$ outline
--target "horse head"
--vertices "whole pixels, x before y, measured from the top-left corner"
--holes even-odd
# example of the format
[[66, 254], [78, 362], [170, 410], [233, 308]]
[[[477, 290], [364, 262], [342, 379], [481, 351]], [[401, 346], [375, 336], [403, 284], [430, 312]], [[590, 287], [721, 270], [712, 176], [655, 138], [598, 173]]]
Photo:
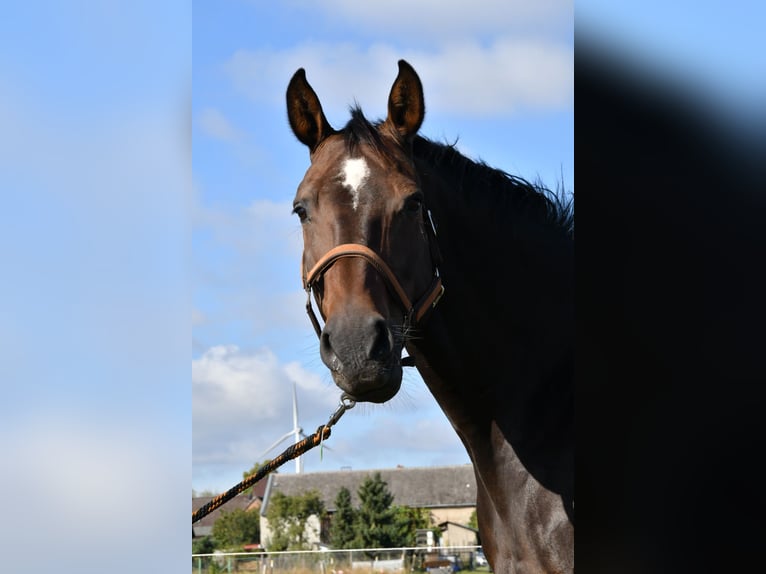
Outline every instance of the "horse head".
[[[335, 130], [328, 123], [317, 95], [306, 80], [305, 70], [299, 69], [291, 79], [286, 93], [289, 123], [296, 137], [310, 149], [310, 165], [296, 192], [293, 211], [301, 220], [304, 244], [302, 260], [303, 281], [309, 297], [308, 307], [320, 340], [320, 356], [340, 388], [356, 401], [386, 402], [400, 389], [402, 374], [402, 351], [414, 325], [435, 303], [442, 291], [434, 254], [435, 242], [412, 154], [412, 143], [424, 118], [424, 97], [420, 80], [411, 65], [400, 60], [398, 74], [389, 94], [387, 119], [375, 124], [368, 122], [358, 108], [352, 110], [352, 118], [343, 130]], [[313, 315], [311, 293], [325, 322], [323, 329]]]

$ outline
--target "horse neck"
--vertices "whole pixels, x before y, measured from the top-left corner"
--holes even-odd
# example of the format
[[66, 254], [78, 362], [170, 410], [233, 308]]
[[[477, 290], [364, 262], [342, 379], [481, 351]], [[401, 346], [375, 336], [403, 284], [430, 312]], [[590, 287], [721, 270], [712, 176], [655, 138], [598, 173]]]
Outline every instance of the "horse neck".
[[[571, 432], [573, 311], [573, 245], [563, 234], [553, 237], [549, 224], [518, 218], [512, 222], [502, 221], [502, 213], [491, 212], [467, 191], [458, 188], [448, 176], [440, 175], [434, 166], [420, 163], [421, 182], [428, 206], [433, 212], [443, 259], [441, 270], [446, 291], [416, 347], [428, 366], [421, 371], [433, 394], [459, 431], [483, 433], [476, 425], [487, 422], [486, 412], [498, 410], [491, 418], [509, 435], [530, 436], [539, 430], [540, 424], [560, 427], [555, 434], [567, 435]], [[544, 422], [538, 418], [543, 408], [546, 412]]]

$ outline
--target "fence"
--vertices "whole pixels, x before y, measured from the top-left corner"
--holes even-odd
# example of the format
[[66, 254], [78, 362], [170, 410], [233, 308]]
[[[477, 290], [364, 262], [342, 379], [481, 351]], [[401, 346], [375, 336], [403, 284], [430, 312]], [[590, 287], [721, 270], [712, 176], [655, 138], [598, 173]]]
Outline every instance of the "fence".
[[246, 572], [257, 574], [406, 574], [414, 572], [427, 572], [431, 574], [445, 574], [465, 569], [472, 570], [479, 568], [475, 558], [480, 546], [433, 547], [433, 549], [411, 547], [384, 549], [326, 550], [309, 551], [216, 553], [210, 554], [192, 554], [192, 574], [213, 574], [235, 572]]

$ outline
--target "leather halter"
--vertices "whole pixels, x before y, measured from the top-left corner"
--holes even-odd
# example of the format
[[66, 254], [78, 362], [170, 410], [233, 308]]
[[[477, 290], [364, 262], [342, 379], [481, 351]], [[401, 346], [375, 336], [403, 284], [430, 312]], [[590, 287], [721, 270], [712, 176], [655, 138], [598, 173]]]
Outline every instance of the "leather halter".
[[338, 245], [329, 251], [306, 273], [304, 268], [303, 284], [307, 294], [306, 310], [318, 337], [321, 337], [321, 327], [312, 306], [311, 297], [312, 290], [323, 275], [337, 260], [344, 258], [361, 258], [368, 262], [384, 279], [393, 296], [399, 301], [405, 312], [405, 326], [419, 323], [437, 304], [444, 292], [438, 268], [441, 259], [436, 239], [435, 228], [429, 212], [423, 209], [430, 225], [426, 225], [431, 256], [434, 269], [434, 276], [430, 285], [423, 295], [416, 301], [412, 303], [388, 264], [372, 249], [362, 244], [350, 243]]

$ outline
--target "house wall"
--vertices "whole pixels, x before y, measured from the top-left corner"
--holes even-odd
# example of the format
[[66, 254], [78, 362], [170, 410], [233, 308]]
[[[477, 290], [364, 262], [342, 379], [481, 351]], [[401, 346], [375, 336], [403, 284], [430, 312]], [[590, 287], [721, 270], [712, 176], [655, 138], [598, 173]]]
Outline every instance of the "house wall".
[[470, 506], [472, 507], [456, 507], [434, 508], [430, 509], [431, 522], [434, 526], [445, 522], [452, 522], [460, 524], [468, 524], [470, 518], [476, 507]]
[[440, 541], [440, 545], [445, 546], [469, 546], [477, 544], [477, 538], [476, 533], [468, 529], [457, 526], [449, 523], [446, 530], [442, 533], [442, 537]]
[[[446, 508], [429, 509], [431, 522], [433, 526], [447, 522], [467, 525], [475, 507], [444, 507]], [[320, 520], [315, 516], [311, 516], [306, 526], [306, 538], [312, 549], [317, 548], [320, 541], [321, 527]], [[456, 528], [454, 535], [449, 530], [446, 534], [451, 545], [476, 545], [475, 535], [471, 532], [463, 529]], [[268, 549], [272, 534], [267, 517], [260, 516], [261, 546]]]
[[260, 518], [260, 542], [262, 548], [268, 548], [272, 533], [271, 532], [268, 519], [261, 515]]
[[[307, 521], [304, 533], [304, 538], [306, 541], [309, 549], [318, 549], [320, 540], [320, 519], [315, 515], [311, 515]], [[260, 520], [260, 532], [261, 546], [269, 550], [271, 539], [273, 534], [267, 518], [261, 515]]]

